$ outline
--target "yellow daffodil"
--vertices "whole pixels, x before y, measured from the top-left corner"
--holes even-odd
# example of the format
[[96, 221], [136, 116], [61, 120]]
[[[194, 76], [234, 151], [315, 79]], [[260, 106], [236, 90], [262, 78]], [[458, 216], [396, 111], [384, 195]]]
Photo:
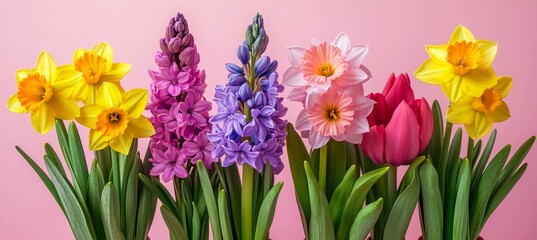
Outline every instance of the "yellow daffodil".
[[479, 97], [475, 97], [467, 95], [463, 96], [457, 101], [451, 104], [448, 110], [447, 117], [447, 121], [454, 123], [465, 124], [466, 131], [471, 138], [478, 139], [484, 136], [491, 130], [493, 123], [501, 122], [507, 120], [510, 116], [509, 108], [503, 100], [509, 92], [512, 82], [512, 77], [505, 77], [497, 78], [497, 85], [486, 89]]
[[479, 97], [485, 89], [496, 85], [496, 74], [491, 66], [497, 51], [497, 43], [486, 40], [476, 40], [470, 30], [463, 26], [458, 26], [452, 34], [448, 44], [437, 46], [431, 45], [425, 46], [430, 58], [421, 65], [414, 73], [417, 78], [424, 82], [431, 84], [440, 84], [443, 91], [453, 103], [456, 101], [464, 94]]
[[70, 98], [70, 92], [69, 85], [61, 68], [57, 68], [55, 62], [47, 52], [43, 51], [38, 57], [36, 69], [19, 69], [16, 73], [16, 79], [18, 91], [8, 101], [7, 105], [10, 111], [17, 113], [31, 113], [31, 122], [35, 130], [41, 134], [47, 133], [54, 125], [55, 118], [70, 120], [79, 116], [80, 110], [75, 100]]
[[126, 63], [112, 63], [113, 59], [113, 51], [111, 46], [106, 43], [99, 43], [90, 50], [84, 49], [77, 49], [74, 54], [74, 64], [64, 66], [66, 69], [65, 73], [69, 78], [73, 86], [72, 96], [76, 99], [83, 101], [85, 105], [94, 103], [98, 92], [102, 90], [104, 85], [112, 85], [119, 89], [122, 94], [124, 91], [120, 84], [120, 80], [128, 73], [131, 68], [131, 65]]
[[147, 102], [148, 96], [147, 90], [143, 89], [136, 89], [128, 91], [122, 95], [118, 89], [112, 85], [102, 85], [102, 91], [97, 92], [96, 100], [96, 104], [87, 105], [80, 109], [80, 117], [76, 118], [79, 123], [91, 129], [89, 135], [90, 150], [99, 150], [109, 146], [114, 150], [127, 155], [133, 138], [141, 138], [148, 137], [154, 134], [154, 128], [148, 119], [142, 115]]

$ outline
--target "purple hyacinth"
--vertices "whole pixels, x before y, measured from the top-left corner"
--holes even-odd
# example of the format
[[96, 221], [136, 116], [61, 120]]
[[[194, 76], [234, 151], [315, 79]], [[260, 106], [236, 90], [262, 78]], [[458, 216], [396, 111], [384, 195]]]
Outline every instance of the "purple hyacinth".
[[281, 157], [285, 142], [287, 121], [282, 119], [288, 109], [282, 105], [283, 98], [277, 96], [285, 89], [278, 81], [278, 75], [276, 71], [278, 63], [263, 55], [268, 43], [268, 37], [264, 30], [262, 17], [258, 15], [254, 20], [253, 24], [248, 27], [246, 34], [246, 40], [238, 47], [237, 54], [240, 66], [232, 63], [225, 64], [228, 71], [228, 82], [224, 85], [218, 85], [215, 89], [215, 101], [218, 106], [218, 112], [209, 120], [213, 124], [212, 131], [208, 136], [209, 141], [213, 143], [212, 157], [217, 158], [225, 156], [222, 166], [226, 167], [236, 163], [240, 165], [246, 163], [260, 172], [267, 163], [271, 165], [274, 173], [278, 174], [283, 168]]
[[162, 175], [164, 181], [169, 181], [175, 176], [182, 178], [188, 177], [189, 166], [195, 163], [201, 159], [209, 169], [216, 160], [211, 156], [212, 142], [207, 140], [207, 133], [211, 131], [208, 112], [211, 108], [211, 104], [203, 96], [206, 87], [204, 71], [197, 68], [200, 58], [192, 35], [189, 31], [188, 24], [183, 15], [179, 13], [171, 19], [166, 29], [165, 37], [160, 40], [160, 49], [154, 58], [159, 70], [149, 70], [149, 74], [152, 80], [150, 91], [150, 102], [147, 107], [153, 115], [150, 119], [157, 132], [152, 138], [151, 148], [153, 168], [150, 175]]

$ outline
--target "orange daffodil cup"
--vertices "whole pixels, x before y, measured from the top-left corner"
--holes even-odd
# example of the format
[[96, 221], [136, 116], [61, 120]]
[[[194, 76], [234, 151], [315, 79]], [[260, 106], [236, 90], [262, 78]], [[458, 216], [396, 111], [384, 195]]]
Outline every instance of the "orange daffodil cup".
[[[45, 184], [65, 214], [76, 239], [148, 239], [147, 235], [155, 212], [156, 198], [139, 180], [139, 175], [149, 176], [149, 154], [142, 160], [137, 150], [137, 138], [149, 137], [155, 133], [153, 126], [143, 114], [148, 98], [147, 89], [136, 89], [125, 92], [119, 81], [130, 71], [131, 65], [126, 63], [114, 63], [112, 47], [106, 43], [99, 43], [90, 50], [80, 49], [75, 51], [73, 63], [58, 67], [50, 55], [44, 51], [38, 56], [36, 69], [19, 69], [16, 73], [17, 92], [8, 99], [7, 106], [10, 111], [17, 113], [30, 113], [32, 126], [39, 134], [46, 134], [55, 126], [65, 163], [71, 176], [71, 181], [67, 177], [59, 156], [49, 144], [44, 145], [46, 152], [44, 160], [48, 174], [27, 154], [17, 146], [16, 149], [33, 168]], [[66, 129], [63, 120], [75, 120], [89, 128], [89, 149], [96, 152], [91, 169], [88, 169], [84, 150], [74, 121]]]

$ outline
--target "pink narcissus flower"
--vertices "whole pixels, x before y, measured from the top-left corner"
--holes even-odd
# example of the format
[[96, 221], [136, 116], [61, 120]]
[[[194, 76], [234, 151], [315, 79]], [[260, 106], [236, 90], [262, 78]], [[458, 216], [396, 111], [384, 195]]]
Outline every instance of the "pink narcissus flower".
[[407, 74], [400, 74], [397, 78], [392, 73], [382, 93], [369, 94], [368, 97], [376, 102], [375, 106], [371, 114], [367, 118], [370, 126], [369, 133], [364, 134], [364, 138], [361, 147], [368, 157], [374, 162], [379, 165], [389, 164], [394, 166], [405, 165], [409, 164], [427, 147], [432, 136], [433, 126], [432, 112], [428, 103], [424, 98], [418, 99], [414, 99], [414, 94], [410, 84], [410, 80]]
[[366, 117], [372, 112], [374, 102], [361, 94], [359, 89], [352, 87], [344, 91], [331, 87], [324, 93], [310, 93], [306, 101], [306, 107], [299, 114], [296, 125], [296, 129], [301, 132], [303, 136], [308, 138], [311, 146], [314, 150], [323, 146], [332, 138], [337, 141], [347, 141], [356, 144], [362, 142], [362, 134], [369, 130], [368, 122]]
[[362, 63], [368, 51], [368, 46], [364, 45], [356, 45], [352, 46], [349, 38], [346, 34], [341, 32], [332, 43], [313, 41], [311, 46], [307, 49], [299, 47], [289, 47], [288, 50], [289, 59], [292, 66], [284, 73], [283, 80], [283, 84], [290, 86], [295, 87], [290, 94], [290, 100], [305, 103], [307, 94], [314, 92], [325, 93], [330, 87], [335, 87], [342, 90], [351, 86], [359, 90], [363, 93], [363, 88], [361, 84], [371, 77], [369, 71]]

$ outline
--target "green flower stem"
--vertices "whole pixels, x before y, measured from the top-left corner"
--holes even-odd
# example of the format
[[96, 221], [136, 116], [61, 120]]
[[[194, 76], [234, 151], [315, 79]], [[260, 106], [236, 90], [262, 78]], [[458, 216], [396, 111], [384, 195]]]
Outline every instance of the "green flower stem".
[[242, 202], [241, 207], [242, 207], [241, 212], [242, 218], [241, 216], [242, 234], [242, 240], [253, 240], [253, 227], [252, 223], [253, 219], [252, 212], [253, 190], [253, 185], [254, 169], [245, 163], [243, 166], [243, 179], [242, 194], [241, 198]]
[[319, 183], [322, 190], [326, 193], [326, 184], [327, 164], [327, 160], [328, 148], [328, 144], [327, 144], [320, 148], [319, 176]]
[[390, 165], [389, 168], [387, 175], [388, 180], [387, 185], [387, 198], [385, 202], [385, 203], [388, 207], [390, 213], [391, 209], [397, 198], [397, 167], [395, 166]]

